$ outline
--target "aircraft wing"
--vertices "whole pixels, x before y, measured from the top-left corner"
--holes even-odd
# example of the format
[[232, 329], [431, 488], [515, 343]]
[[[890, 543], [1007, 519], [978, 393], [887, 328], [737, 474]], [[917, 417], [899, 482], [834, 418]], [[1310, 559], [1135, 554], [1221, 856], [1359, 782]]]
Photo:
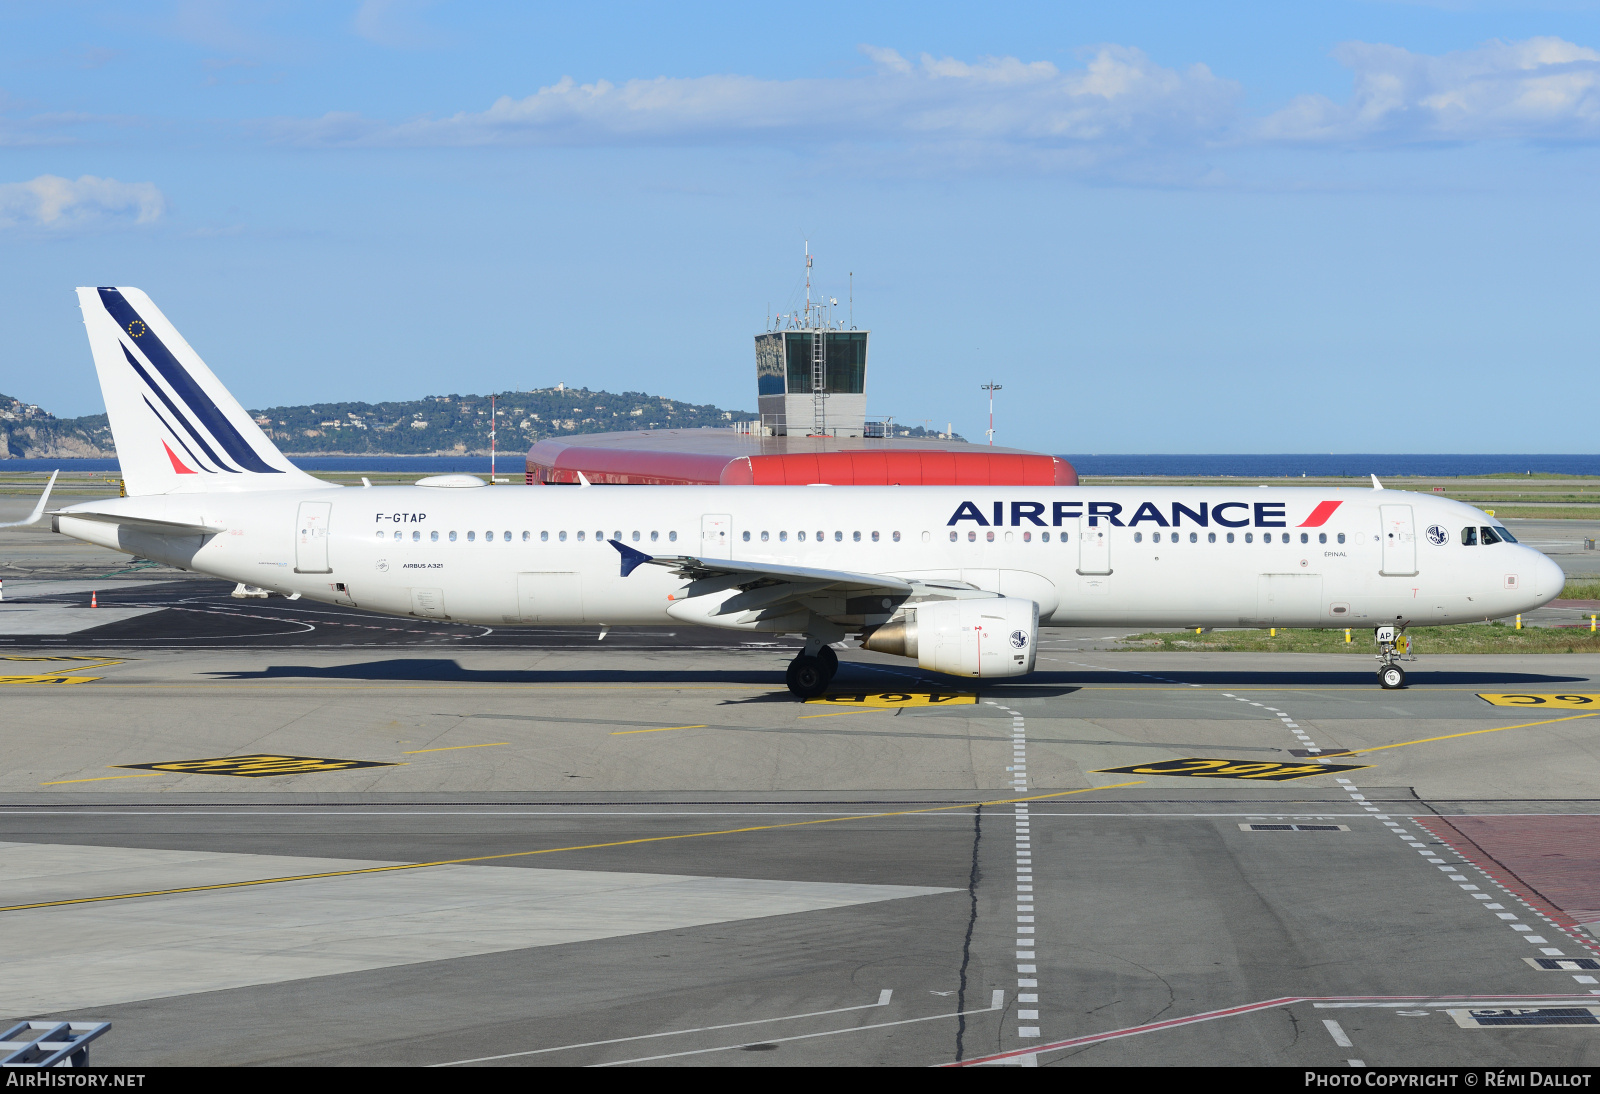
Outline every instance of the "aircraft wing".
[[655, 565], [670, 569], [675, 575], [696, 581], [720, 578], [733, 579], [723, 583], [725, 587], [742, 586], [748, 588], [760, 585], [786, 585], [803, 586], [812, 591], [827, 589], [865, 594], [874, 593], [907, 596], [917, 591], [912, 583], [899, 578], [855, 572], [675, 555], [652, 556], [612, 539], [611, 543], [622, 556], [622, 576], [626, 577], [641, 565]]
[[40, 498], [28, 518], [22, 521], [4, 523], [0, 523], [0, 528], [22, 527], [30, 525], [38, 521], [43, 514], [51, 492], [59, 474], [59, 470], [55, 470], [52, 474]]

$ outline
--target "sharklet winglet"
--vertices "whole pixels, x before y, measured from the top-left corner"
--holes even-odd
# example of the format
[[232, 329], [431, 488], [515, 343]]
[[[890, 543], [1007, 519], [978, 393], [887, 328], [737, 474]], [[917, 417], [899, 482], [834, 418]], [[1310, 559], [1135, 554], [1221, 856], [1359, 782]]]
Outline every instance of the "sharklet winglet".
[[621, 577], [628, 577], [637, 567], [653, 560], [652, 556], [626, 545], [618, 540], [613, 539], [608, 541], [621, 554]]

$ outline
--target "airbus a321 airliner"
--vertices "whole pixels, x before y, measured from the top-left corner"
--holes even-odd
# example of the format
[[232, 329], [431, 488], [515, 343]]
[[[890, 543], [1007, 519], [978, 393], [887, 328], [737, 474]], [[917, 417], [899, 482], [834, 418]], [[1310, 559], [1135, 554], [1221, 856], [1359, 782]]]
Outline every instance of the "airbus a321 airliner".
[[857, 634], [868, 649], [915, 659], [924, 670], [969, 678], [1017, 677], [1033, 671], [1039, 626], [1373, 628], [1379, 640], [1379, 681], [1386, 689], [1404, 686], [1393, 637], [1410, 625], [1464, 623], [1529, 611], [1559, 595], [1564, 579], [1559, 567], [1477, 509], [1445, 498], [1372, 488], [854, 487], [612, 486], [484, 490], [473, 475], [433, 476], [410, 486], [339, 488], [299, 471], [283, 456], [142, 290], [105, 287], [77, 289], [128, 495], [45, 512], [48, 488], [29, 523], [49, 515], [58, 531], [84, 541], [274, 592], [389, 614], [490, 625], [703, 626], [804, 636], [805, 645], [786, 671], [788, 688], [804, 697], [822, 693], [838, 665], [831, 644]]

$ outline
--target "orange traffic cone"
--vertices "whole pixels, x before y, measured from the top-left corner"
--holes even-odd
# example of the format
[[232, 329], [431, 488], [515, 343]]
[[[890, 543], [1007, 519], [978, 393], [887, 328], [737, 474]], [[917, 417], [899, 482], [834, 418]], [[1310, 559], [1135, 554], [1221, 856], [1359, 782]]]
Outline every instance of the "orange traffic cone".
[[97, 608], [97, 592], [92, 591], [91, 596], [91, 608]]

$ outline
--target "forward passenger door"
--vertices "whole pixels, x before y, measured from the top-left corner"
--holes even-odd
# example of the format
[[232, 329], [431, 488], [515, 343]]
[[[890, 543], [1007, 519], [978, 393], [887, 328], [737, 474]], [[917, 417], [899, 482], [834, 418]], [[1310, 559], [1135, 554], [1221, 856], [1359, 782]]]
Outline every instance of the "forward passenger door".
[[1090, 527], [1088, 515], [1080, 515], [1078, 528], [1079, 562], [1077, 570], [1078, 574], [1108, 574], [1112, 572], [1109, 557], [1109, 528], [1104, 524]]
[[1412, 509], [1410, 505], [1387, 504], [1379, 506], [1382, 528], [1382, 562], [1381, 573], [1390, 576], [1412, 576], [1418, 573], [1416, 558], [1416, 540]]

